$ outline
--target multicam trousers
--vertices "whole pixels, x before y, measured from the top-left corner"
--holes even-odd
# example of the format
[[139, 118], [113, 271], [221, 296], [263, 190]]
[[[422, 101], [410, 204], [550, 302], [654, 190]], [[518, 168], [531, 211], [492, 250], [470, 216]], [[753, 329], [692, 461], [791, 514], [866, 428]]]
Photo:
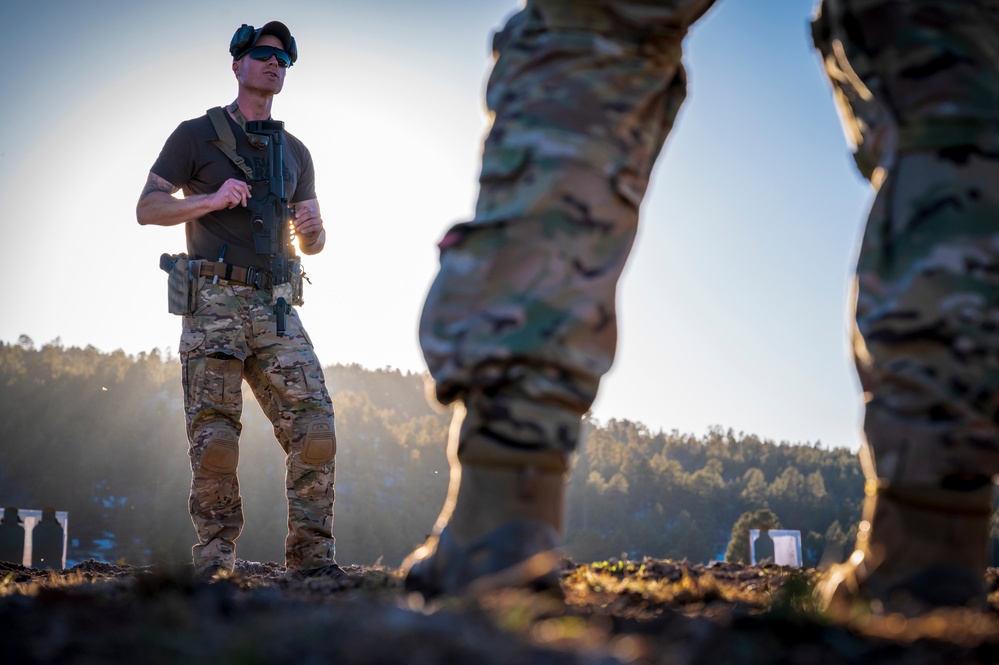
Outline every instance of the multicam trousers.
[[334, 540], [332, 534], [336, 442], [333, 409], [319, 361], [295, 310], [286, 316], [286, 335], [278, 338], [270, 293], [245, 285], [206, 282], [199, 290], [196, 312], [184, 318], [180, 350], [191, 463], [193, 474], [189, 509], [200, 541], [194, 548], [194, 561], [197, 571], [217, 563], [231, 569], [235, 555], [235, 543], [244, 523], [237, 474], [243, 379], [247, 381], [264, 412], [272, 422], [276, 437], [286, 454], [289, 530], [286, 540], [286, 566], [291, 569], [310, 569], [334, 562]]
[[951, 477], [999, 474], [999, 119], [999, 3], [994, 0], [933, 1], [927, 0], [826, 0], [812, 30], [843, 115], [847, 136], [855, 146], [857, 166], [878, 190], [868, 221], [857, 267], [857, 309], [854, 349], [866, 400], [864, 462], [867, 479], [913, 486], [939, 486]]
[[426, 301], [420, 328], [421, 344], [441, 402], [463, 401], [470, 414], [481, 416], [494, 440], [571, 451], [576, 445], [582, 416], [594, 400], [599, 381], [612, 365], [617, 337], [615, 290], [637, 231], [638, 211], [656, 158], [687, 92], [680, 45], [689, 25], [713, 4], [714, 0], [606, 1], [532, 0], [494, 37], [495, 66], [488, 83], [487, 102], [495, 120], [485, 143], [475, 220], [453, 227], [440, 243], [442, 265]]
[[[441, 268], [425, 303], [420, 329], [421, 344], [441, 402], [459, 401], [480, 414], [495, 441], [569, 451], [576, 445], [581, 415], [591, 406], [601, 377], [612, 365], [616, 342], [615, 288], [633, 242], [649, 175], [686, 93], [680, 46], [689, 27], [715, 0], [529, 0], [494, 39], [495, 64], [486, 94], [494, 120], [485, 142], [475, 219], [452, 227], [440, 243]], [[999, 471], [996, 426], [999, 403], [999, 311], [997, 307], [999, 232], [995, 208], [999, 200], [998, 46], [995, 1], [842, 0], [827, 3], [814, 32], [838, 97], [851, 109], [859, 167], [880, 187], [859, 263], [858, 358], [868, 396], [868, 472], [899, 479], [934, 483], [941, 475], [971, 469], [990, 474]]]

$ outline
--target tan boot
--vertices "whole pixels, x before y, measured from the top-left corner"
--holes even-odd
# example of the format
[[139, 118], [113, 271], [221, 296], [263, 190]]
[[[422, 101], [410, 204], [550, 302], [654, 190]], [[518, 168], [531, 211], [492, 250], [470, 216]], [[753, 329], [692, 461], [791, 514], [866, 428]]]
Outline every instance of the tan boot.
[[993, 486], [989, 478], [983, 477], [966, 484], [970, 489], [945, 489], [927, 486], [879, 486], [873, 482], [868, 483], [863, 519], [859, 527], [856, 549], [847, 562], [831, 568], [815, 590], [822, 607], [838, 618], [867, 614], [898, 613], [913, 617], [939, 607], [969, 607], [981, 609], [987, 605], [984, 573], [989, 562], [990, 546], [989, 524], [992, 511]]
[[196, 579], [204, 581], [212, 581], [230, 575], [234, 569], [235, 561], [235, 545], [230, 541], [217, 538], [204, 545], [197, 545], [192, 548], [194, 563], [194, 572]]
[[449, 454], [451, 473], [448, 497], [431, 536], [403, 562], [407, 590], [418, 592], [428, 599], [441, 595], [472, 594], [503, 587], [525, 587], [560, 593], [559, 560], [567, 454], [548, 449], [522, 449], [502, 444], [475, 432], [462, 431], [460, 415], [452, 426]]

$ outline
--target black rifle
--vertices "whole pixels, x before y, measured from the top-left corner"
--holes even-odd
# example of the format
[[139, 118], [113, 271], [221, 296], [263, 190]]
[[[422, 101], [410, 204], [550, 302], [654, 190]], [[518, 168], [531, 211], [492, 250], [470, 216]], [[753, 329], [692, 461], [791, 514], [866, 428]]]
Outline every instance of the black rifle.
[[259, 255], [267, 255], [276, 298], [274, 310], [277, 321], [277, 335], [283, 337], [285, 333], [285, 317], [290, 309], [291, 288], [279, 288], [291, 282], [291, 260], [297, 257], [292, 246], [290, 221], [292, 214], [285, 195], [283, 171], [283, 122], [271, 120], [247, 121], [246, 126], [247, 133], [267, 137], [268, 162], [270, 167], [267, 183], [267, 192], [265, 196], [251, 198], [246, 205], [250, 209], [255, 251]]

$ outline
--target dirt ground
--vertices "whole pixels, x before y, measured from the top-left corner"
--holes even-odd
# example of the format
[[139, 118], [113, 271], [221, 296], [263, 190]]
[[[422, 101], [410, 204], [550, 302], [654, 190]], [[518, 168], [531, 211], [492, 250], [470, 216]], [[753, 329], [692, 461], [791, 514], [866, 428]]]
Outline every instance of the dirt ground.
[[648, 559], [579, 565], [564, 561], [564, 599], [510, 591], [426, 605], [404, 593], [398, 570], [378, 567], [347, 566], [348, 579], [339, 581], [287, 581], [279, 564], [240, 562], [231, 577], [209, 583], [195, 581], [188, 567], [136, 567], [88, 561], [66, 570], [49, 572], [0, 563], [0, 664], [217, 664], [334, 663], [338, 665], [464, 663], [537, 665], [647, 663], [660, 665], [853, 664], [999, 663], [999, 587], [995, 569], [988, 572], [993, 610], [987, 614], [949, 610], [908, 622], [898, 616], [833, 624], [814, 608], [810, 591], [817, 573], [770, 566], [761, 568], [730, 564], [703, 566], [665, 560]]

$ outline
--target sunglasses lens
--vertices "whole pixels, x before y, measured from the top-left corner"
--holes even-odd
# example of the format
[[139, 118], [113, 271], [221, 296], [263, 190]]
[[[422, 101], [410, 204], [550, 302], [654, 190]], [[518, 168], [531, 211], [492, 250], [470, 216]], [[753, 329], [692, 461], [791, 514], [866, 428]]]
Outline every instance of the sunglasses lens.
[[252, 49], [247, 53], [251, 58], [262, 61], [268, 61], [273, 55], [277, 59], [279, 66], [285, 68], [291, 66], [291, 57], [284, 51], [275, 47], [269, 46], [260, 46]]

